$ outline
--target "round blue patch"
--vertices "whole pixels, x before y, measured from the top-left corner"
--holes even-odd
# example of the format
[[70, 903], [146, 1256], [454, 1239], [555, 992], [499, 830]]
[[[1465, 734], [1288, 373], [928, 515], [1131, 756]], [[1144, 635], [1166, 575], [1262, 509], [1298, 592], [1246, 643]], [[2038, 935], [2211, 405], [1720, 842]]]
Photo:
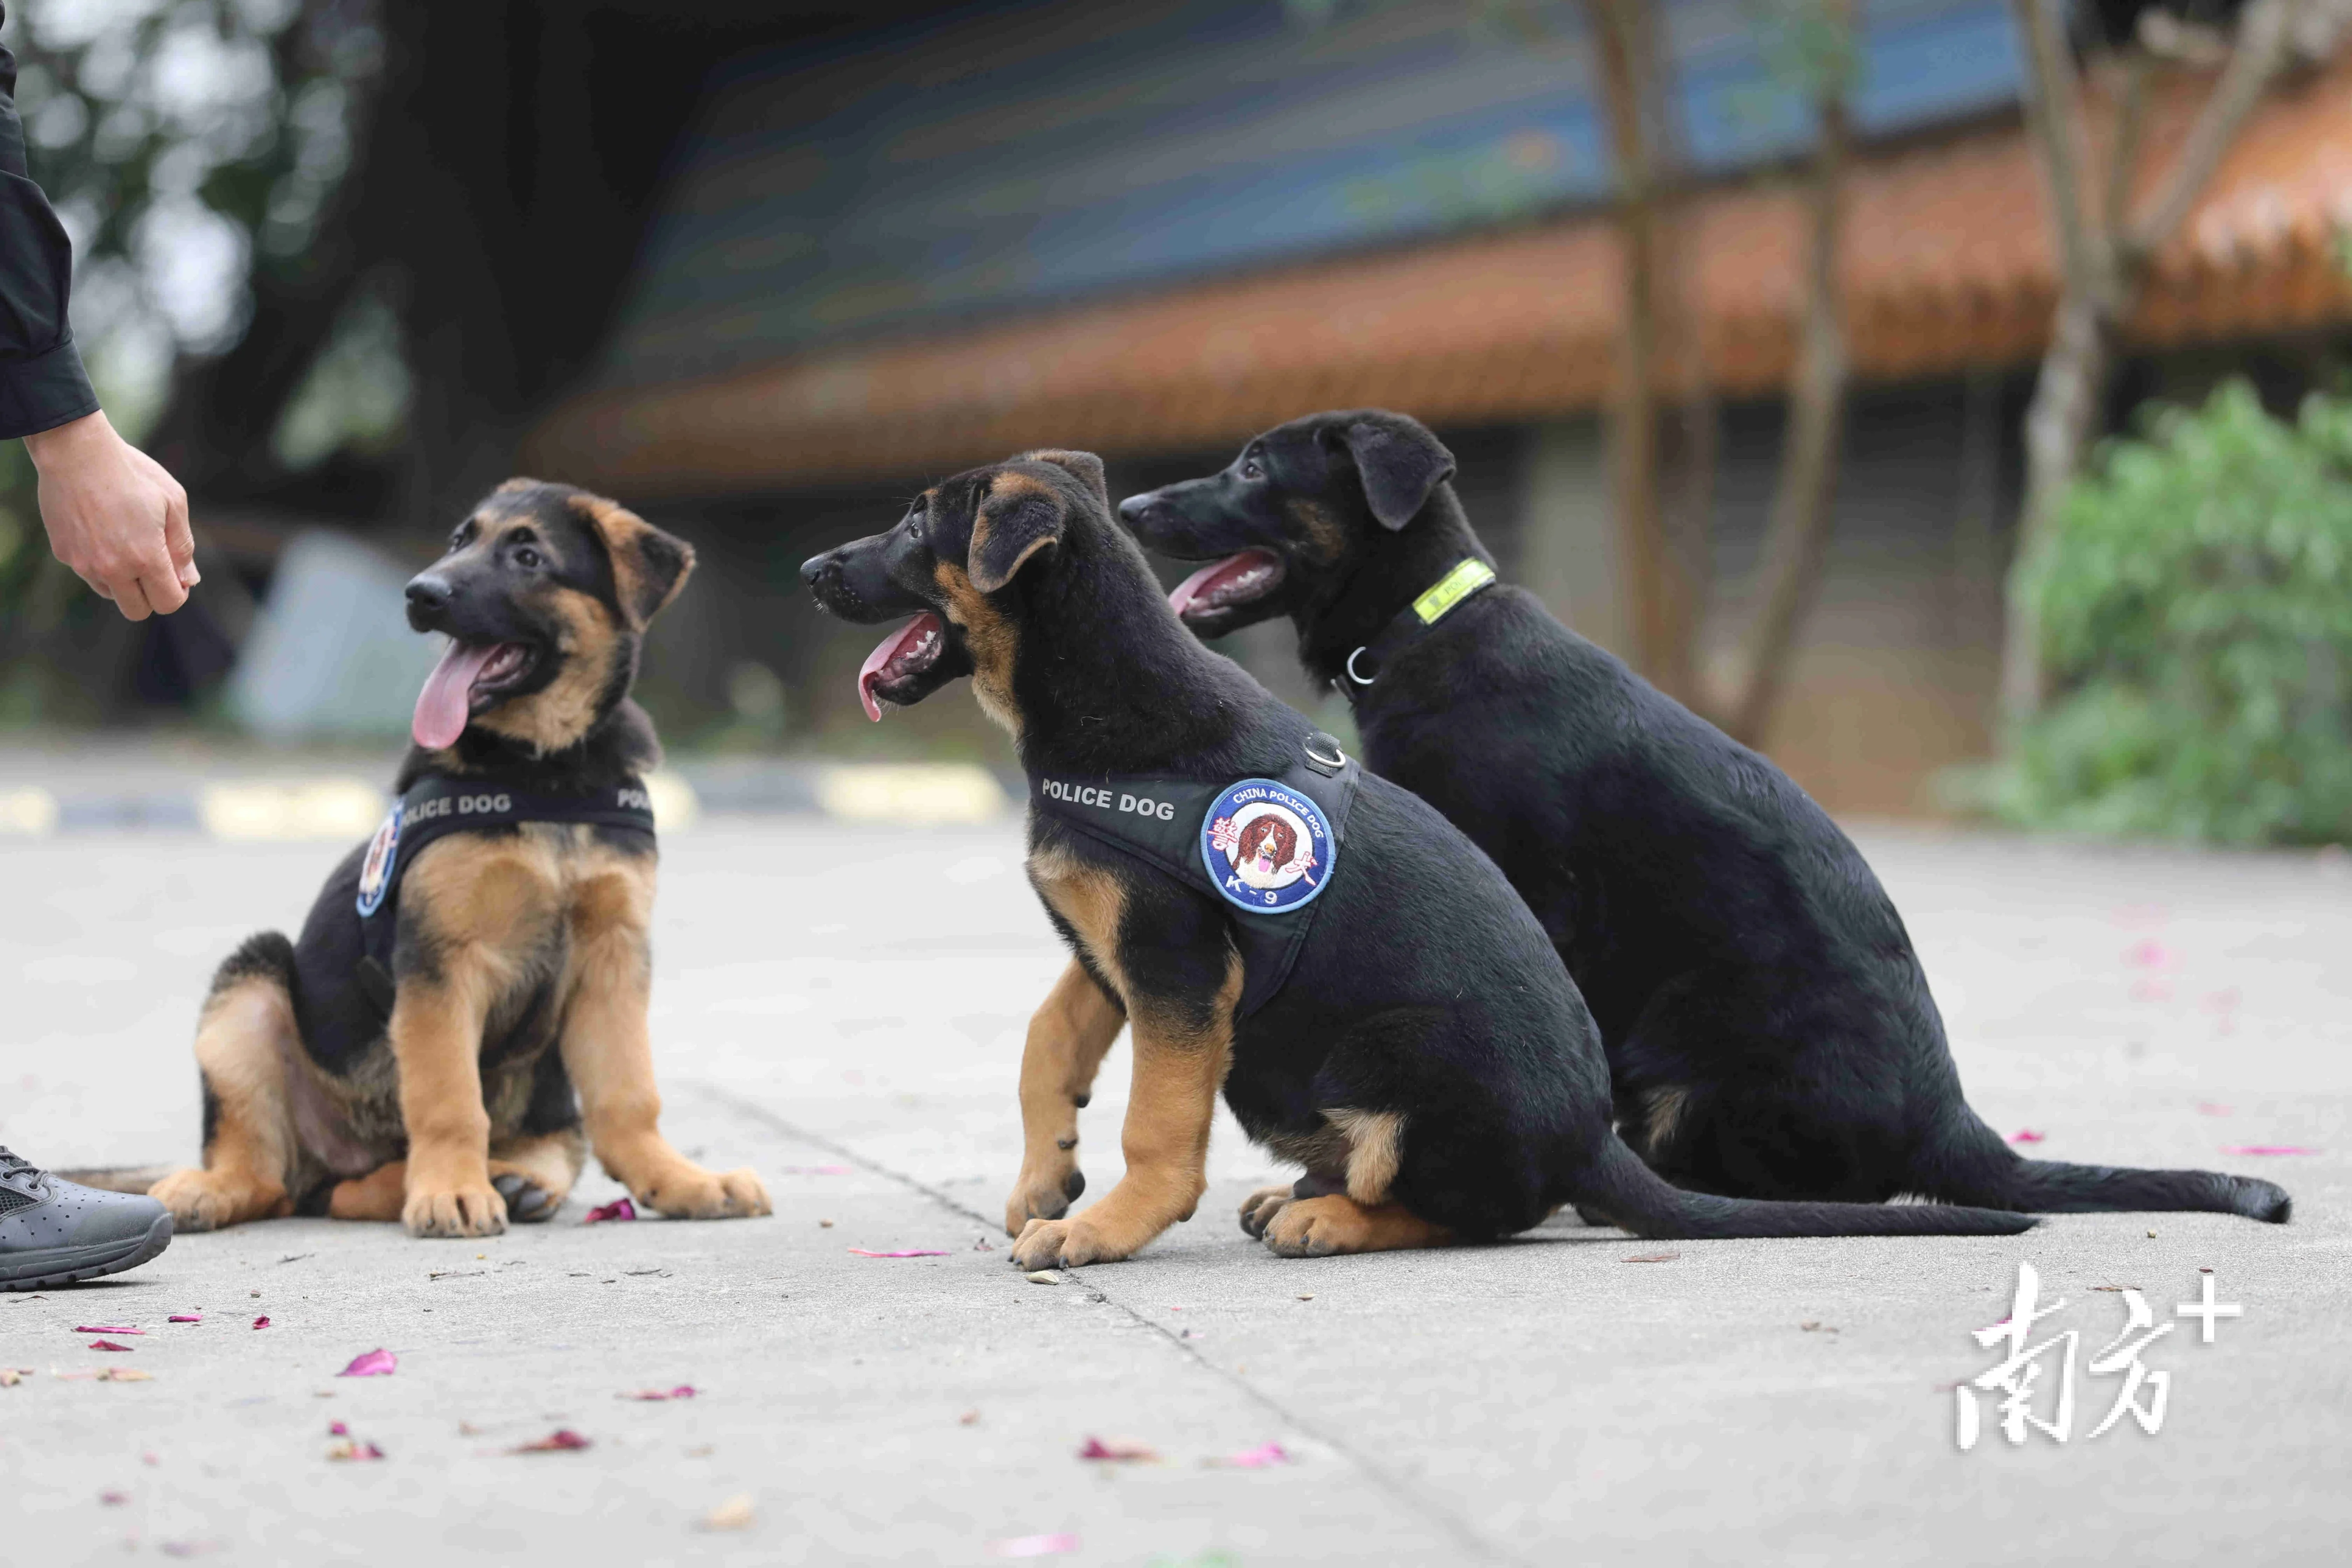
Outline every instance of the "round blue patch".
[[1264, 914], [1285, 913], [1305, 906], [1325, 889], [1336, 859], [1336, 844], [1327, 818], [1310, 797], [1274, 781], [1253, 777], [1230, 785], [1209, 807], [1202, 826], [1202, 855], [1210, 878], [1225, 899], [1243, 910]]
[[371, 841], [361, 870], [356, 905], [358, 914], [362, 918], [372, 916], [382, 904], [392, 883], [404, 814], [404, 803], [396, 799]]

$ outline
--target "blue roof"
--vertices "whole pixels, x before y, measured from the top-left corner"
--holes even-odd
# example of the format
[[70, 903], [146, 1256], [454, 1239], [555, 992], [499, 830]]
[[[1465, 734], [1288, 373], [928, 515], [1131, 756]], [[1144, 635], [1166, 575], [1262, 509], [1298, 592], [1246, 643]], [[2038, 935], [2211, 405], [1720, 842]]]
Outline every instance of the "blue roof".
[[[656, 223], [607, 366], [615, 383], [667, 380], [733, 368], [843, 338], [919, 331], [928, 324], [1506, 223], [1604, 198], [1612, 181], [1579, 4], [1548, 0], [1534, 36], [1508, 37], [1478, 24], [1470, 0], [1341, 5], [1336, 23], [1309, 26], [1279, 0], [1196, 0], [1181, 5], [1054, 0], [988, 6], [842, 45], [739, 60], [712, 81], [705, 118], [681, 148], [673, 195]], [[1706, 172], [1726, 173], [1801, 151], [1811, 122], [1769, 22], [1774, 0], [1660, 0], [1672, 72], [1671, 108], [1690, 158]], [[1917, 130], [2012, 104], [2021, 82], [2006, 0], [1864, 0], [1853, 109], [1865, 135]]]

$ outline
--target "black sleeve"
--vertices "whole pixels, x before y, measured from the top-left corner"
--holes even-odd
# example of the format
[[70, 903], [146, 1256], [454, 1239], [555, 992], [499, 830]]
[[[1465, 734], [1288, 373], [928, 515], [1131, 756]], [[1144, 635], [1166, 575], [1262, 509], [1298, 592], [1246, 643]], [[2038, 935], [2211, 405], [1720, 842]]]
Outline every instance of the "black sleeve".
[[[29, 178], [24, 136], [14, 97], [17, 69], [12, 54], [0, 45], [0, 438], [13, 438], [47, 430], [97, 411], [100, 407], [72, 340], [67, 315], [72, 256], [68, 237], [42, 192]], [[0, 24], [5, 24], [5, 6], [0, 2]]]

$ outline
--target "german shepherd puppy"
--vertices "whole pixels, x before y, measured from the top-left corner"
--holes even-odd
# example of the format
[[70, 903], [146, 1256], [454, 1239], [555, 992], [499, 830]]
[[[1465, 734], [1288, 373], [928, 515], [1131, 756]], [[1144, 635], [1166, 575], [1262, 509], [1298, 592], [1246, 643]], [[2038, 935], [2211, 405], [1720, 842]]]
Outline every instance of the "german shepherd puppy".
[[[1591, 1017], [1544, 933], [1491, 861], [1432, 808], [1396, 785], [1365, 775], [1319, 894], [1317, 919], [1286, 986], [1245, 1018], [1236, 1012], [1245, 978], [1229, 906], [1214, 893], [1033, 809], [1028, 822], [1029, 878], [1076, 958], [1033, 1021], [1021, 1078], [1027, 1158], [1007, 1215], [1013, 1263], [1030, 1268], [1123, 1259], [1192, 1213], [1204, 1189], [1203, 1159], [1219, 1089], [1251, 1136], [1309, 1173], [1297, 1186], [1262, 1191], [1244, 1209], [1244, 1227], [1286, 1256], [1366, 1251], [1510, 1235], [1572, 1202], [1650, 1237], [2017, 1233], [2032, 1220], [1955, 1207], [1762, 1203], [1692, 1194], [1661, 1181], [1611, 1131], [1607, 1067]], [[1011, 731], [1032, 779], [1143, 774], [1222, 785], [1254, 775], [1279, 777], [1313, 731], [1234, 663], [1202, 647], [1172, 614], [1135, 543], [1112, 521], [1100, 461], [1086, 453], [1039, 451], [952, 478], [922, 494], [895, 528], [811, 559], [802, 573], [821, 606], [855, 623], [917, 616], [885, 640], [858, 679], [869, 705], [910, 703], [967, 673], [984, 709]], [[1075, 1114], [1122, 1021], [1132, 1026], [1134, 1089], [1124, 1132], [1127, 1174], [1110, 1193], [1075, 1218], [1061, 1218], [1077, 1190]]]
[[1875, 1202], [1904, 1194], [2017, 1211], [2211, 1210], [2284, 1223], [2290, 1198], [2273, 1183], [2199, 1171], [2149, 1171], [2021, 1159], [1969, 1108], [1922, 971], [1899, 917], [1855, 847], [1790, 779], [1562, 626], [1527, 591], [1497, 584], [1400, 637], [1381, 637], [1425, 591], [1466, 560], [1492, 564], [1452, 489], [1453, 456], [1409, 416], [1366, 409], [1319, 414], [1266, 430], [1220, 473], [1126, 500], [1119, 514], [1148, 547], [1184, 561], [1213, 561], [1171, 595], [1182, 622], [1204, 638], [1286, 614], [1307, 670], [1350, 697], [1370, 766], [1428, 800], [1491, 855], [1524, 897], [1592, 1007], [1607, 1047], [1619, 1128], [1649, 1163], [1679, 1186], [1727, 1195]]
[[[150, 1189], [184, 1231], [296, 1213], [403, 1222], [415, 1237], [483, 1237], [554, 1213], [581, 1173], [585, 1140], [637, 1201], [671, 1216], [710, 1218], [769, 1213], [764, 1187], [749, 1169], [717, 1175], [684, 1159], [661, 1135], [646, 1023], [656, 858], [650, 836], [574, 823], [532, 822], [454, 833], [424, 845], [400, 886], [388, 1010], [362, 982], [362, 930], [356, 902], [367, 846], [352, 851], [330, 877], [296, 942], [273, 931], [250, 938], [217, 970], [194, 1042], [204, 1097], [204, 1166], [170, 1173]], [[446, 554], [407, 585], [410, 625], [453, 639], [421, 695], [398, 792], [425, 774], [488, 778], [531, 794], [576, 795], [617, 789], [660, 760], [651, 721], [629, 698], [646, 623], [675, 596], [694, 563], [691, 548], [612, 502], [559, 484], [516, 479], [498, 487], [453, 533]]]

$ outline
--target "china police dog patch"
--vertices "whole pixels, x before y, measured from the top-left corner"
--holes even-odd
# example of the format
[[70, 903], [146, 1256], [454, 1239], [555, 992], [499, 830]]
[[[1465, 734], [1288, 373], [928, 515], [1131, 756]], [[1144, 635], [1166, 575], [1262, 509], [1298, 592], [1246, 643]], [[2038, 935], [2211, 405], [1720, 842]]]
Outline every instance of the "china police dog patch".
[[373, 914], [382, 904], [392, 883], [404, 816], [404, 802], [395, 800], [368, 847], [362, 867], [356, 902], [357, 913], [363, 919]]
[[1261, 914], [1282, 914], [1304, 907], [1324, 890], [1335, 862], [1336, 847], [1328, 823], [1314, 800], [1271, 779], [1253, 778], [1236, 783], [1219, 795], [1203, 817], [1201, 855], [1211, 879], [1227, 900], [1244, 910]]

